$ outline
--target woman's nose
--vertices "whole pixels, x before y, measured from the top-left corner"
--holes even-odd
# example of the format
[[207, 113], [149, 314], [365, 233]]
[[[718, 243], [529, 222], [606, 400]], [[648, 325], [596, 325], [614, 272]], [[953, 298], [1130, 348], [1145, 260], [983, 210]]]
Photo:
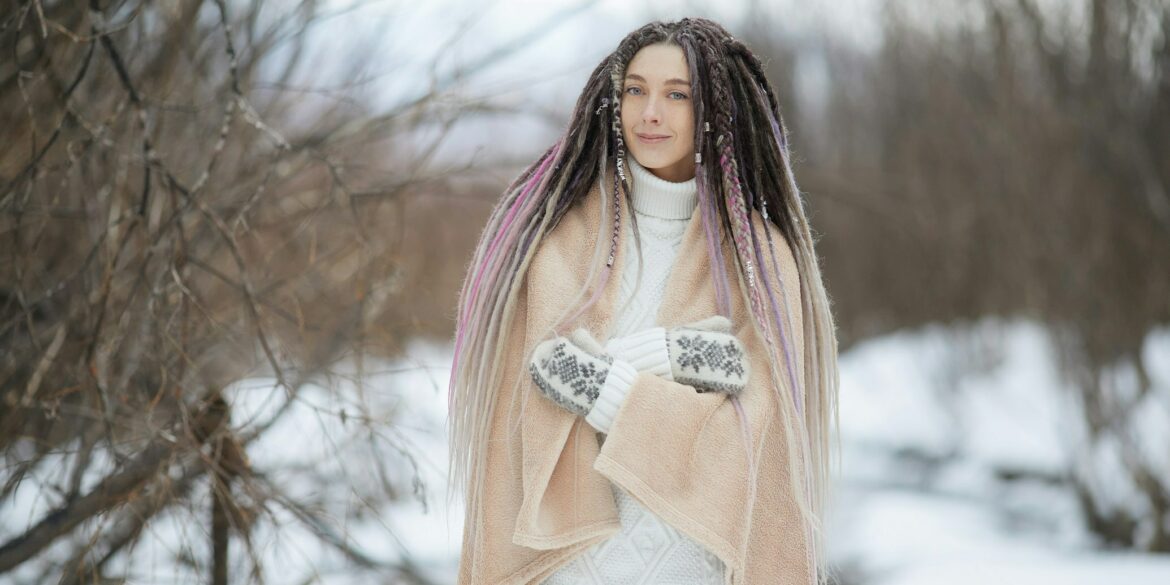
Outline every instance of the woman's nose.
[[648, 100], [643, 112], [644, 121], [649, 122], [659, 122], [659, 113], [658, 108], [654, 100]]

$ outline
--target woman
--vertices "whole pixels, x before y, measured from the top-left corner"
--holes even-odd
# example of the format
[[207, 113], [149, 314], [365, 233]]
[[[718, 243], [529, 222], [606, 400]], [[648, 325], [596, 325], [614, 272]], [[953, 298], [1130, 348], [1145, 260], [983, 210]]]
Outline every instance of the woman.
[[452, 484], [467, 490], [460, 583], [814, 583], [826, 580], [822, 519], [828, 486], [829, 421], [836, 418], [837, 348], [833, 319], [792, 168], [778, 102], [757, 58], [721, 26], [707, 19], [687, 18], [671, 23], [652, 22], [628, 35], [590, 76], [565, 134], [507, 188], [483, 232], [461, 293], [450, 394]]

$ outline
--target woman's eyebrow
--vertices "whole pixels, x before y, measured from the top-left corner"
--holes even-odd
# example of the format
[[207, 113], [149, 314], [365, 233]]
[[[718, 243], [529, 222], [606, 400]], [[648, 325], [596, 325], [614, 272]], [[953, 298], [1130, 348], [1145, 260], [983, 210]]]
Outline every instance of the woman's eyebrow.
[[[685, 85], [689, 87], [689, 82], [685, 80], [677, 78], [672, 78], [667, 80], [666, 80], [665, 84], [668, 85], [674, 84], [679, 85]], [[644, 82], [646, 81], [644, 78], [636, 74], [627, 74], [626, 78]]]

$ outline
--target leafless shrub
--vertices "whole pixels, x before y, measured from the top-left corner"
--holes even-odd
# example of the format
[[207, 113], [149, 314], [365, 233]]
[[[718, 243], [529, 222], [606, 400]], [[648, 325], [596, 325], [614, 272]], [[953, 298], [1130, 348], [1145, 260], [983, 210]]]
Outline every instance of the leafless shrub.
[[[412, 336], [442, 334], [454, 301], [451, 279], [464, 268], [445, 262], [479, 235], [458, 229], [481, 219], [473, 214], [446, 231], [451, 183], [471, 167], [441, 168], [431, 158], [457, 120], [485, 104], [442, 99], [468, 73], [437, 71], [396, 107], [375, 110], [363, 94], [370, 58], [355, 58], [336, 78], [356, 81], [323, 91], [307, 32], [348, 10], [332, 3], [301, 2], [282, 13], [260, 3], [190, 0], [181, 2], [91, 1], [87, 10], [77, 3], [41, 0], [5, 0], [0, 13], [0, 199], [0, 446], [6, 458], [0, 484], [0, 572], [28, 582], [87, 583], [138, 570], [128, 558], [163, 516], [199, 526], [168, 560], [211, 583], [226, 583], [229, 572], [264, 579], [254, 534], [298, 530], [354, 567], [412, 583], [430, 579], [408, 558], [364, 550], [344, 533], [348, 516], [377, 515], [386, 504], [418, 490], [415, 450], [397, 433], [386, 391], [366, 387], [368, 360], [398, 356]], [[248, 449], [299, 407], [340, 430], [350, 444], [334, 445], [333, 457], [267, 466], [251, 462]], [[340, 503], [300, 489], [333, 486], [354, 468], [359, 475]], [[242, 421], [237, 404], [273, 399], [263, 417]], [[485, 51], [478, 68], [507, 55], [514, 46]], [[241, 388], [241, 379], [270, 377], [268, 389]], [[247, 556], [231, 559], [230, 542], [242, 543]]]
[[[1170, 478], [1165, 469], [1165, 446], [1143, 445], [1138, 420], [1165, 416], [1170, 388], [1152, 386], [1142, 345], [1152, 331], [1170, 320], [1170, 5], [1152, 0], [1043, 3], [1032, 0], [990, 0], [933, 4], [888, 2], [882, 47], [872, 56], [830, 41], [818, 48], [828, 63], [832, 87], [822, 120], [796, 112], [793, 124], [803, 188], [812, 195], [814, 224], [822, 235], [828, 285], [839, 317], [843, 347], [872, 335], [933, 322], [960, 322], [992, 316], [1033, 318], [1049, 326], [1056, 355], [1081, 401], [1084, 444], [1069, 444], [1075, 460], [1068, 479], [1080, 494], [1088, 526], [1110, 544], [1152, 551], [1170, 551]], [[1106, 492], [1101, 480], [1108, 474], [1127, 487]]]

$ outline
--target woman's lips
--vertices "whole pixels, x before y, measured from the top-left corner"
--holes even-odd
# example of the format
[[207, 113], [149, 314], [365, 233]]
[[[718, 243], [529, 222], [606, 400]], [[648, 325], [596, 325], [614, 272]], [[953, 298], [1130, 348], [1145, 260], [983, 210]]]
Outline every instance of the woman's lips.
[[669, 139], [669, 136], [652, 137], [647, 135], [637, 134], [638, 137], [641, 142], [649, 144], [655, 144], [663, 142]]

